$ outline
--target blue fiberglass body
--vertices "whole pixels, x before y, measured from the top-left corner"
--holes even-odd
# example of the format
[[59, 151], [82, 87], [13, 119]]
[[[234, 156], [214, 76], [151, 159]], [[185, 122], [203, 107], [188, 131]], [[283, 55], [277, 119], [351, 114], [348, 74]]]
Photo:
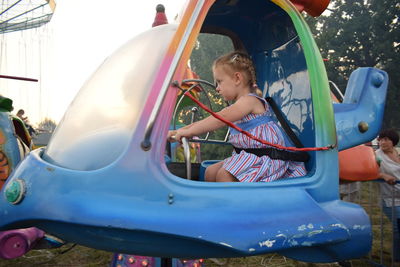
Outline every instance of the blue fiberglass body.
[[[88, 81], [70, 106], [47, 147], [33, 151], [14, 172], [1, 192], [0, 207], [0, 230], [35, 226], [66, 241], [104, 250], [133, 254], [181, 258], [194, 257], [238, 257], [277, 252], [299, 260], [314, 262], [330, 262], [360, 257], [366, 254], [371, 246], [371, 227], [368, 216], [360, 206], [338, 200], [338, 148], [310, 153], [312, 159], [307, 164], [308, 176], [267, 183], [208, 183], [183, 179], [171, 173], [164, 159], [166, 133], [169, 128], [176, 99], [176, 89], [169, 84], [174, 80], [181, 81], [192, 48], [199, 32], [226, 33], [232, 38], [236, 48], [246, 49], [254, 60], [257, 69], [259, 85], [266, 95], [272, 96], [285, 114], [288, 122], [306, 147], [336, 145], [335, 114], [346, 127], [338, 127], [339, 147], [347, 148], [370, 140], [380, 128], [386, 93], [387, 77], [384, 72], [371, 68], [360, 69], [352, 79], [345, 97], [345, 105], [333, 108], [326, 75], [320, 55], [308, 29], [300, 15], [288, 1], [276, 0], [281, 6], [265, 0], [214, 1], [199, 1], [191, 0], [180, 23], [156, 27], [136, 37], [110, 56]], [[11, 205], [6, 196], [11, 185], [22, 179], [25, 192], [20, 202]], [[368, 122], [369, 128], [365, 134], [357, 133], [359, 122]], [[372, 115], [376, 120], [368, 120]]]

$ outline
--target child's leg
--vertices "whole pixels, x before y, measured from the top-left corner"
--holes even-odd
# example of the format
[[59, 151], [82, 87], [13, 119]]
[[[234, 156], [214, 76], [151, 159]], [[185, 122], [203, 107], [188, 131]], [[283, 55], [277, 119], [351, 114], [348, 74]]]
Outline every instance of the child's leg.
[[220, 162], [213, 164], [206, 168], [205, 175], [205, 181], [210, 182], [216, 182], [216, 177], [218, 172], [221, 167], [222, 169], [223, 161], [220, 161]]
[[234, 177], [231, 173], [226, 170], [221, 166], [221, 167], [218, 171], [216, 177], [216, 182], [239, 182], [239, 180]]

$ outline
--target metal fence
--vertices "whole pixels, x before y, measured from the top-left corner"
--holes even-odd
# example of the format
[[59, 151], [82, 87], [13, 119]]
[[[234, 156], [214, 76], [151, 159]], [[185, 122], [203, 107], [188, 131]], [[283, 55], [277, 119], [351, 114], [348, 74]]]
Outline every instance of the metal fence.
[[394, 244], [393, 240], [396, 240], [395, 235], [398, 235], [400, 226], [397, 218], [395, 202], [395, 194], [396, 190], [395, 186], [392, 186], [392, 204], [390, 208], [389, 214], [384, 212], [382, 195], [380, 188], [380, 183], [386, 183], [382, 180], [373, 180], [375, 181], [346, 183], [340, 185], [341, 198], [346, 201], [356, 203], [362, 205], [370, 217], [372, 227], [373, 241], [371, 252], [369, 254], [367, 259], [363, 259], [371, 266], [400, 266], [400, 262], [395, 262], [395, 249], [397, 249], [397, 253], [400, 253]]

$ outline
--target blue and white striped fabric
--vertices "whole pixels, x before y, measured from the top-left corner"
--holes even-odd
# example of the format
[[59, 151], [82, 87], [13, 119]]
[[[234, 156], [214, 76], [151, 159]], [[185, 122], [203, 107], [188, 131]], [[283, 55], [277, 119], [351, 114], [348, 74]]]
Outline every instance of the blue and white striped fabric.
[[[242, 150], [238, 155], [235, 150], [230, 158], [224, 159], [223, 168], [229, 172], [242, 182], [268, 182], [283, 178], [304, 176], [306, 173], [304, 163], [291, 161], [275, 160], [267, 156], [260, 157]], [[288, 138], [278, 125], [275, 118], [271, 112], [268, 104], [264, 99], [252, 94], [251, 95], [261, 100], [264, 104], [266, 108], [265, 112], [261, 114], [248, 114], [239, 121], [235, 122], [235, 125], [257, 137], [271, 143], [287, 146], [293, 146]], [[267, 146], [231, 128], [229, 142], [234, 146], [238, 148], [263, 148]]]

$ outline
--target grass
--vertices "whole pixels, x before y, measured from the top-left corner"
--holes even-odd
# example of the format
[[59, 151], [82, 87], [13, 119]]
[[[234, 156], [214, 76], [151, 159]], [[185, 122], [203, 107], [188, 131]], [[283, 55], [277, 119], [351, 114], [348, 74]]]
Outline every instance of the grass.
[[31, 251], [22, 257], [10, 260], [0, 260], [0, 267], [34, 267], [39, 266], [44, 267], [48, 266], [55, 267], [70, 267], [92, 267], [109, 266], [111, 261], [112, 253], [80, 246], [76, 246], [69, 250], [72, 245], [67, 245], [64, 247], [56, 249], [34, 250]]
[[[24, 256], [13, 260], [0, 260], [0, 267], [34, 267], [38, 266], [65, 267], [96, 267], [109, 266], [112, 259], [112, 253], [80, 246], [67, 245], [59, 249], [41, 250], [35, 250], [31, 251]], [[379, 205], [378, 199], [379, 193], [377, 183], [373, 182], [363, 183], [361, 190], [361, 194], [357, 197], [355, 202], [363, 206], [368, 214], [370, 215], [373, 234], [373, 247], [369, 255], [362, 259], [354, 259], [346, 262], [347, 266], [359, 267], [384, 265], [385, 266], [391, 266], [391, 245], [392, 234], [391, 225], [386, 216], [382, 216]], [[242, 258], [224, 259], [207, 259], [205, 263], [207, 267], [227, 266], [228, 267], [259, 266], [288, 267], [292, 266], [297, 267], [325, 267], [342, 266], [337, 263], [319, 264], [315, 264], [296, 261], [286, 258], [278, 254], [267, 254], [267, 255]], [[383, 247], [381, 251], [381, 219], [383, 223], [383, 238]], [[400, 267], [400, 264], [394, 264], [393, 267]]]

